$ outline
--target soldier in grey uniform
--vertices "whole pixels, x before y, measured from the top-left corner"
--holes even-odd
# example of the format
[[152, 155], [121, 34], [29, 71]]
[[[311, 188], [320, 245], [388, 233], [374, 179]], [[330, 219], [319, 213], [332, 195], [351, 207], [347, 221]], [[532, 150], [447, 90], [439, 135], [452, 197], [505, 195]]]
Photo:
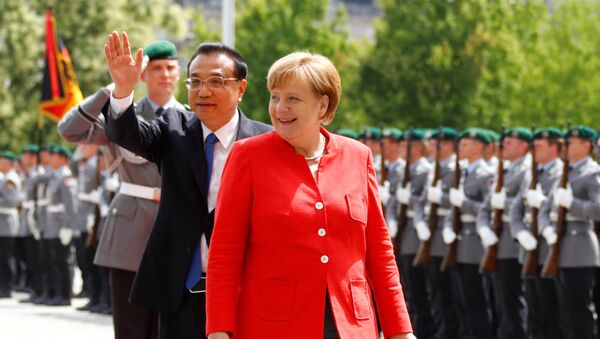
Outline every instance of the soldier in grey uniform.
[[429, 237], [422, 237], [421, 241], [431, 240], [431, 258], [425, 269], [425, 273], [431, 302], [435, 331], [434, 338], [440, 339], [447, 338], [457, 338], [459, 334], [455, 287], [452, 283], [449, 273], [440, 269], [443, 258], [447, 250], [447, 245], [443, 242], [442, 234], [445, 218], [450, 213], [451, 205], [449, 199], [449, 191], [454, 182], [455, 172], [455, 149], [458, 132], [452, 128], [446, 127], [433, 131], [431, 138], [430, 149], [431, 158], [436, 161], [438, 137], [440, 141], [440, 152], [439, 156], [440, 164], [440, 177], [436, 186], [432, 186], [434, 171], [432, 170], [428, 179], [427, 189], [422, 192], [426, 195], [424, 211], [429, 225], [430, 207], [432, 203], [438, 204], [437, 213], [438, 218], [436, 230]]
[[449, 200], [452, 205], [461, 209], [462, 228], [459, 235], [452, 230], [453, 211], [451, 210], [446, 218], [442, 235], [444, 241], [447, 245], [457, 240], [457, 268], [451, 271], [451, 276], [458, 288], [458, 299], [464, 323], [464, 338], [492, 338], [491, 310], [487, 303], [484, 290], [483, 277], [478, 271], [480, 262], [483, 256], [483, 247], [476, 231], [476, 216], [489, 192], [494, 173], [488, 166], [483, 157], [485, 145], [491, 142], [489, 134], [479, 128], [469, 128], [459, 133], [459, 155], [468, 162], [461, 176], [461, 184], [459, 189], [451, 188], [449, 194]]
[[[523, 263], [525, 252], [538, 248], [538, 272], [540, 272], [549, 248], [545, 241], [537, 241], [542, 238], [539, 232], [535, 238], [531, 232], [531, 208], [538, 208], [538, 226], [542, 225], [539, 220], [549, 220], [548, 214], [542, 216], [540, 211], [543, 203], [552, 195], [559, 182], [563, 167], [562, 161], [558, 158], [561, 149], [563, 133], [558, 129], [550, 127], [536, 130], [534, 136], [535, 159], [537, 163], [538, 183], [536, 189], [530, 189], [531, 174], [527, 172], [518, 196], [514, 198], [510, 211], [510, 224], [511, 232], [517, 240], [520, 246], [519, 262]], [[523, 291], [527, 306], [527, 334], [533, 339], [559, 339], [563, 337], [560, 327], [559, 308], [555, 283], [553, 279], [537, 276], [523, 278]]]
[[75, 196], [77, 188], [76, 180], [68, 166], [71, 153], [65, 146], [56, 146], [51, 149], [51, 157], [50, 164], [51, 170], [44, 197], [47, 202], [46, 211], [46, 222], [40, 233], [46, 258], [45, 264], [48, 268], [46, 283], [50, 291], [49, 295], [50, 299], [46, 300], [44, 304], [53, 306], [70, 305], [71, 301], [72, 287], [71, 273], [69, 269], [69, 262], [70, 246], [74, 230], [76, 205]]
[[25, 259], [27, 270], [27, 285], [30, 289], [30, 297], [21, 301], [23, 302], [31, 302], [42, 295], [43, 290], [40, 260], [40, 245], [39, 247], [40, 232], [34, 214], [34, 200], [36, 197], [36, 191], [35, 179], [39, 174], [41, 169], [37, 163], [37, 155], [40, 148], [36, 145], [29, 145], [23, 148], [21, 162], [23, 167], [22, 180], [22, 194], [21, 211], [19, 233], [23, 238], [24, 244]]
[[401, 145], [402, 154], [408, 155], [408, 140], [412, 140], [410, 156], [406, 160], [407, 166], [410, 166], [410, 178], [406, 187], [402, 187], [401, 182], [396, 188], [395, 195], [399, 203], [407, 205], [407, 222], [402, 231], [399, 251], [397, 255], [397, 260], [410, 316], [416, 336], [428, 339], [434, 331], [427, 291], [424, 268], [412, 266], [420, 244], [419, 238], [429, 231], [425, 220], [423, 208], [424, 191], [431, 167], [427, 159], [427, 149], [425, 141], [425, 135], [421, 129], [411, 129], [405, 132]]
[[488, 166], [494, 171], [496, 172], [499, 161], [497, 155], [498, 149], [497, 145], [500, 140], [500, 135], [494, 131], [486, 129], [484, 131], [488, 136], [488, 141], [489, 141], [486, 145], [484, 152], [484, 158]]
[[596, 282], [596, 270], [600, 265], [600, 257], [598, 239], [593, 227], [593, 220], [600, 220], [600, 166], [589, 156], [593, 150], [593, 143], [597, 136], [594, 130], [585, 126], [579, 126], [569, 130], [565, 136], [570, 141], [567, 149], [568, 159], [570, 163], [568, 185], [566, 189], [559, 187], [544, 205], [543, 210], [550, 209], [550, 220], [540, 219], [541, 232], [549, 245], [557, 242], [556, 223], [559, 207], [565, 207], [568, 211], [566, 218], [566, 229], [560, 245], [560, 257], [558, 275], [556, 279], [561, 313], [561, 323], [566, 338], [595, 338], [597, 334], [596, 313], [594, 305], [594, 289]]
[[391, 237], [395, 237], [398, 229], [398, 217], [400, 205], [395, 197], [396, 189], [400, 184], [404, 173], [405, 161], [401, 156], [400, 141], [403, 136], [402, 131], [396, 128], [385, 128], [383, 132], [384, 157], [386, 162], [387, 170], [387, 179], [383, 186], [380, 185], [379, 190], [382, 203], [385, 208], [385, 219], [390, 232]]
[[18, 214], [17, 207], [19, 203], [19, 192], [21, 183], [20, 178], [14, 169], [13, 163], [17, 157], [12, 151], [2, 151], [0, 154], [0, 298], [7, 298], [11, 296], [12, 282], [13, 272], [10, 264], [13, 254], [14, 239], [18, 230]]
[[[160, 197], [160, 177], [156, 165], [108, 141], [105, 131], [104, 118], [100, 111], [109, 100], [110, 92], [109, 88], [102, 88], [65, 115], [58, 125], [58, 131], [64, 139], [77, 143], [106, 145], [108, 153], [116, 161], [109, 167], [117, 169], [121, 182], [119, 191], [111, 202], [96, 254], [95, 264], [110, 268], [113, 317], [116, 338], [156, 338], [158, 329], [157, 315], [141, 307], [128, 302], [129, 293], [145, 247], [147, 238], [156, 214]], [[173, 96], [180, 74], [175, 47], [171, 42], [159, 41], [148, 45], [143, 51], [148, 63], [141, 75], [149, 94], [136, 104], [136, 111], [141, 119], [148, 121], [155, 119], [165, 110], [172, 107], [184, 108]], [[115, 188], [114, 180], [107, 180], [106, 185]]]
[[383, 134], [381, 129], [376, 127], [365, 127], [358, 135], [358, 140], [360, 141], [369, 147], [373, 156], [373, 161], [374, 167], [376, 171], [379, 182], [381, 178], [381, 156], [382, 158], [381, 150], [381, 146], [380, 142], [382, 138]]
[[[485, 247], [497, 245], [496, 271], [491, 274], [495, 296], [498, 320], [497, 339], [512, 338], [525, 338], [525, 322], [524, 315], [525, 307], [521, 285], [521, 266], [518, 261], [519, 247], [515, 240], [515, 236], [510, 227], [510, 209], [522, 186], [523, 181], [530, 171], [531, 164], [527, 156], [530, 142], [533, 138], [533, 133], [528, 129], [521, 127], [505, 129], [502, 136], [503, 150], [502, 158], [509, 164], [504, 167], [504, 178], [502, 188], [500, 192], [491, 191], [478, 213], [477, 224], [477, 231]], [[502, 229], [500, 234], [496, 234], [492, 229], [496, 210], [502, 210]], [[492, 188], [496, 187], [495, 183]]]

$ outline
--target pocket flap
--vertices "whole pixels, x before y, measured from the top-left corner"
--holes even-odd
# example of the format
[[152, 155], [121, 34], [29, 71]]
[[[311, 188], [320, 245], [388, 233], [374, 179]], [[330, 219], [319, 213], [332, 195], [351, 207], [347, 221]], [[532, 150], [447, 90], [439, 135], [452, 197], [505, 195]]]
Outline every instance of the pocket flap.
[[346, 199], [348, 207], [349, 215], [352, 219], [366, 224], [367, 214], [365, 203], [363, 198], [357, 195], [353, 195], [347, 194]]
[[369, 295], [370, 291], [369, 286], [366, 280], [351, 280], [350, 285], [353, 303], [354, 308], [354, 312], [356, 319], [361, 320], [371, 319], [371, 305]]

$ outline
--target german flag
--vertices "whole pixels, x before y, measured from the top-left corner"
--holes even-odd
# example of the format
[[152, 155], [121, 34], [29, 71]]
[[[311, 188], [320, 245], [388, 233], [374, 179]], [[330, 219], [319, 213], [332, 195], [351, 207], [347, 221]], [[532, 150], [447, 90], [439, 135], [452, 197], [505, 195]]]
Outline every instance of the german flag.
[[69, 54], [56, 30], [55, 20], [51, 9], [48, 9], [45, 14], [46, 20], [46, 38], [45, 65], [42, 84], [42, 93], [39, 108], [41, 114], [55, 121], [59, 121], [64, 114], [72, 107], [83, 99], [75, 74], [71, 59]]

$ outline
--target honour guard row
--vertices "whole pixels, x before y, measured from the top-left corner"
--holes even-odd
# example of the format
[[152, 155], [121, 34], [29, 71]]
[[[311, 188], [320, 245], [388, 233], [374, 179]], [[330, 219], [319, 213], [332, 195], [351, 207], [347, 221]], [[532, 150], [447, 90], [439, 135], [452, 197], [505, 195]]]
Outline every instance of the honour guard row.
[[381, 184], [380, 195], [388, 226], [395, 245], [396, 256], [415, 334], [419, 338], [512, 338], [598, 338], [597, 310], [600, 291], [597, 284], [600, 262], [596, 221], [600, 221], [600, 167], [594, 159], [594, 147], [597, 137], [596, 131], [586, 126], [578, 126], [564, 131], [557, 128], [530, 129], [521, 127], [504, 129], [499, 133], [478, 128], [470, 128], [460, 131], [448, 127], [436, 130], [414, 129], [407, 130], [367, 128], [361, 134], [342, 129], [338, 133], [361, 140], [371, 148]]

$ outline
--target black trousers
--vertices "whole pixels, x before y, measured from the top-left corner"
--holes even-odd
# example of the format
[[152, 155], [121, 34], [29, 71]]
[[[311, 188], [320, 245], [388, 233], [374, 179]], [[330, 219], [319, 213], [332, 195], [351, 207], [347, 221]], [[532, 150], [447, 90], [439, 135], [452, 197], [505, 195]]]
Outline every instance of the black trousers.
[[95, 247], [93, 246], [87, 247], [85, 244], [87, 237], [88, 232], [82, 232], [78, 237], [73, 238], [73, 244], [75, 248], [75, 256], [77, 264], [81, 272], [82, 281], [83, 281], [82, 287], [82, 291], [90, 295], [90, 272], [92, 268], [93, 262], [93, 255], [95, 255], [91, 253], [90, 247]]
[[140, 306], [129, 303], [128, 299], [133, 281], [136, 273], [110, 267], [111, 302], [113, 315], [113, 322], [115, 334], [115, 339], [156, 339], [158, 335], [158, 315]]
[[439, 257], [432, 257], [430, 261], [425, 268], [425, 271], [430, 298], [435, 331], [433, 338], [439, 339], [454, 338], [459, 338], [459, 326], [457, 316], [457, 310], [455, 296], [457, 287], [453, 284], [448, 271], [442, 272], [440, 268], [443, 258]]
[[492, 276], [498, 322], [497, 339], [525, 339], [525, 302], [522, 289], [521, 270], [521, 266], [516, 259], [498, 259], [496, 263], [496, 272], [492, 273]]
[[[184, 291], [181, 305], [178, 310], [170, 314], [159, 314], [159, 339], [206, 339], [206, 314], [205, 310], [206, 304], [206, 293], [191, 293], [183, 286]], [[205, 290], [205, 281], [203, 278], [193, 290]]]
[[[561, 330], [560, 325], [559, 305], [555, 281], [552, 279], [537, 277], [535, 278], [523, 279], [524, 293], [527, 303], [527, 333], [530, 339], [560, 339], [564, 337]], [[540, 266], [538, 272], [542, 272]]]
[[47, 254], [46, 265], [46, 283], [48, 284], [49, 292], [48, 296], [52, 297], [57, 296], [67, 299], [71, 299], [72, 279], [68, 261], [71, 247], [62, 245], [59, 239], [45, 239], [43, 240], [46, 256]]
[[479, 273], [477, 264], [459, 264], [454, 270], [450, 271], [452, 279], [458, 287], [458, 298], [459, 306], [463, 314], [458, 316], [463, 318], [464, 326], [461, 332], [462, 338], [477, 339], [487, 339], [494, 338], [491, 321], [491, 312], [486, 301], [483, 284], [483, 276]]
[[330, 298], [327, 290], [325, 299], [324, 322], [324, 330], [323, 339], [339, 339], [340, 337], [336, 327], [334, 318], [332, 310], [330, 303]]
[[33, 236], [30, 236], [23, 238], [25, 251], [25, 258], [27, 269], [26, 281], [26, 285], [31, 288], [33, 296], [37, 296], [41, 295], [43, 291], [42, 282], [42, 274], [41, 272], [42, 268], [40, 262], [40, 241], [33, 238]]
[[11, 267], [11, 262], [13, 255], [14, 238], [8, 237], [0, 237], [0, 296], [9, 296], [12, 288], [13, 271]]
[[595, 285], [596, 273], [596, 268], [589, 267], [583, 268], [560, 268], [558, 276], [556, 280], [561, 314], [561, 323], [566, 339], [579, 339], [596, 338], [597, 333], [596, 316], [596, 311], [593, 303], [594, 299], [593, 293]]
[[14, 265], [13, 286], [16, 288], [27, 288], [27, 281], [28, 269], [26, 261], [25, 250], [25, 237], [14, 237], [13, 240], [13, 251]]
[[426, 284], [425, 271], [423, 267], [415, 267], [412, 265], [415, 255], [399, 255], [398, 260], [402, 283], [409, 314], [415, 335], [420, 339], [426, 339], [431, 338], [434, 332], [434, 328], [428, 297]]

